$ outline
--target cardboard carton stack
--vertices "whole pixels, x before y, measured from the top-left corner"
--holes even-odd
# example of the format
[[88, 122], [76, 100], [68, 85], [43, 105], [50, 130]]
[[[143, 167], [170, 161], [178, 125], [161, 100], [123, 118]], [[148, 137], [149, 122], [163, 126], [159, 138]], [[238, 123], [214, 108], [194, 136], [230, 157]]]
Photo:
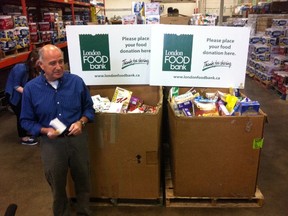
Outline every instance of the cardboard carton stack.
[[147, 2], [132, 2], [132, 13], [131, 15], [127, 15], [122, 17], [122, 24], [126, 25], [129, 24], [159, 24], [160, 22], [160, 6], [159, 2], [145, 3]]
[[287, 82], [282, 82], [283, 79], [280, 79], [279, 76], [287, 73], [287, 66], [285, 66], [288, 62], [288, 19], [272, 19], [272, 23], [264, 32], [251, 36], [250, 40], [248, 62], [247, 66], [247, 70], [249, 74], [255, 75], [255, 78], [261, 81], [273, 86], [276, 90], [282, 93], [283, 98], [286, 98], [287, 93]]
[[[88, 125], [91, 165], [91, 179], [92, 185], [91, 198], [98, 198], [141, 199], [158, 199], [162, 196], [160, 188], [160, 148], [161, 130], [162, 108], [162, 89], [159, 87], [143, 86], [118, 86], [124, 89], [131, 91], [132, 95], [142, 99], [144, 103], [157, 107], [156, 113], [118, 113], [104, 112], [95, 114], [95, 121]], [[107, 97], [111, 100], [115, 92], [115, 86], [102, 86], [97, 87], [91, 86], [90, 91], [91, 95], [99, 95]], [[73, 190], [70, 183], [69, 193], [73, 195]]]
[[[172, 176], [174, 195], [182, 197], [231, 197], [229, 198], [253, 197], [256, 191], [258, 170], [259, 166], [260, 150], [254, 143], [263, 138], [263, 127], [267, 116], [260, 110], [252, 115], [230, 116], [217, 116], [211, 114], [207, 116], [188, 116], [178, 115], [174, 108], [173, 104], [169, 101], [168, 111], [169, 121], [171, 152]], [[189, 88], [179, 88], [179, 94], [183, 94], [189, 90]], [[220, 89], [205, 89], [209, 93], [213, 93]], [[228, 93], [226, 88], [220, 91]]]
[[30, 43], [29, 36], [29, 31], [27, 19], [26, 17], [21, 15], [22, 14], [15, 13], [17, 14], [9, 15], [0, 15], [0, 47], [2, 51], [7, 52], [12, 50], [24, 48], [29, 47]]

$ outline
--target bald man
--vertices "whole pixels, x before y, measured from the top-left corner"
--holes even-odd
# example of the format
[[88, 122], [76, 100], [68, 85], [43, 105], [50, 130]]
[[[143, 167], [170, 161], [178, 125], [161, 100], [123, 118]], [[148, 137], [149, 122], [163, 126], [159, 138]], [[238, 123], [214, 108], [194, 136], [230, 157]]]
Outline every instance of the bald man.
[[83, 80], [76, 75], [64, 71], [64, 62], [62, 50], [52, 44], [43, 46], [39, 51], [39, 64], [42, 70], [41, 75], [31, 81], [26, 85], [23, 93], [22, 110], [20, 119], [22, 127], [28, 131], [34, 136], [38, 136], [40, 141], [41, 156], [44, 167], [45, 176], [51, 188], [53, 196], [53, 210], [54, 216], [70, 215], [70, 208], [69, 201], [66, 194], [66, 184], [67, 174], [69, 167], [74, 182], [77, 201], [77, 215], [90, 215], [89, 204], [90, 181], [89, 170], [89, 153], [87, 139], [87, 133], [84, 127], [87, 122], [93, 121], [94, 115], [93, 103], [89, 92]]

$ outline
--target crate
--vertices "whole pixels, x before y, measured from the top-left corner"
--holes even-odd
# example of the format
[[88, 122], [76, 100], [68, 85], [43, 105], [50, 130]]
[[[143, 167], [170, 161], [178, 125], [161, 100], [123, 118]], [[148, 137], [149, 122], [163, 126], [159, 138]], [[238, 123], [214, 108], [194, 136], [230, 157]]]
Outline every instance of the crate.
[[[159, 107], [158, 112], [154, 114], [138, 113], [133, 114], [125, 113], [96, 113], [94, 122], [87, 125], [89, 136], [90, 155], [91, 165], [91, 198], [98, 199], [106, 199], [122, 201], [129, 200], [131, 204], [133, 200], [158, 200], [162, 197], [160, 183], [160, 152], [161, 130], [162, 108], [162, 87], [140, 86], [118, 86], [134, 92], [131, 95], [143, 99], [145, 104]], [[116, 86], [90, 86], [90, 92], [92, 96], [99, 94], [103, 97], [109, 97], [111, 99], [114, 93]], [[68, 188], [70, 196], [74, 196], [73, 188], [68, 178]]]
[[[256, 190], [260, 153], [260, 149], [252, 147], [254, 141], [263, 138], [264, 125], [267, 115], [261, 111], [259, 115], [251, 116], [232, 116], [210, 117], [193, 117], [177, 116], [173, 110], [172, 105], [168, 107], [172, 167], [171, 167], [174, 196], [187, 197], [228, 197], [232, 198], [243, 197], [254, 197]], [[188, 92], [188, 88], [180, 88], [180, 93]], [[215, 92], [216, 90], [210, 89], [206, 92]]]

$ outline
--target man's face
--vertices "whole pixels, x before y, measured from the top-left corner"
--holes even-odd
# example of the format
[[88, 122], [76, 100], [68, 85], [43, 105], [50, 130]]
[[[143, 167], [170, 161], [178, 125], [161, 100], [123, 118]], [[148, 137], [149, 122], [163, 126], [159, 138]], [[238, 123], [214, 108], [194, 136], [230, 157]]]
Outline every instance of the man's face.
[[45, 72], [45, 76], [48, 81], [54, 81], [62, 77], [64, 72], [64, 61], [63, 57], [62, 52], [58, 52], [60, 51], [56, 49], [50, 49], [52, 50], [47, 50], [44, 54], [42, 61], [39, 62], [40, 64], [41, 69]]

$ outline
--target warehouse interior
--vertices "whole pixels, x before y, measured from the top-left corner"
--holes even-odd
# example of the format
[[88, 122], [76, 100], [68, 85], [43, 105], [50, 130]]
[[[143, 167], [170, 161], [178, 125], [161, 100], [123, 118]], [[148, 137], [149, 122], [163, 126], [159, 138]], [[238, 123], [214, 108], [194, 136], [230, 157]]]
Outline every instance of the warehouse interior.
[[[287, 214], [288, 208], [286, 203], [288, 198], [287, 190], [288, 172], [287, 144], [288, 142], [286, 126], [288, 122], [287, 116], [288, 112], [288, 106], [287, 101], [281, 100], [279, 95], [275, 90], [265, 88], [249, 77], [246, 77], [244, 93], [252, 99], [258, 100], [261, 104], [261, 108], [268, 116], [264, 131], [264, 144], [261, 153], [259, 171], [257, 185], [264, 197], [263, 203], [262, 207], [248, 208], [231, 207], [197, 208], [168, 208], [161, 205], [150, 204], [147, 206], [141, 204], [128, 206], [98, 205], [91, 203], [91, 207], [93, 211], [93, 215], [113, 216], [136, 215], [143, 215], [156, 216], [160, 215], [175, 216], [183, 216], [187, 215], [200, 216], [229, 216], [233, 215], [238, 216], [269, 216], [276, 215], [283, 216]], [[16, 119], [13, 113], [7, 110], [0, 112], [0, 118], [1, 122], [0, 127], [1, 132], [0, 137], [0, 166], [1, 170], [0, 183], [1, 192], [0, 201], [0, 215], [3, 215], [9, 204], [14, 203], [18, 206], [16, 214], [20, 216], [43, 215], [51, 215], [51, 203], [52, 201], [49, 187], [44, 177], [39, 150], [39, 145], [33, 146], [24, 146], [19, 144], [15, 125]]]
[[[286, 216], [288, 211], [288, 168], [287, 128], [288, 120], [288, 1], [258, 0], [168, 0], [135, 2], [131, 0], [47, 0], [43, 1], [27, 0], [1, 0], [0, 12], [0, 170], [0, 216], [52, 216], [52, 196], [50, 187], [45, 178], [40, 152], [41, 143], [29, 146], [20, 144], [17, 129], [16, 117], [11, 108], [5, 94], [6, 81], [13, 66], [25, 60], [31, 50], [52, 43], [64, 52], [65, 69], [74, 69], [70, 66], [75, 63], [73, 45], [69, 47], [69, 41], [66, 36], [66, 26], [81, 25], [96, 28], [104, 24], [117, 26], [129, 24], [130, 14], [134, 13], [141, 17], [134, 20], [134, 25], [151, 24], [202, 25], [211, 29], [216, 25], [236, 29], [243, 27], [250, 27], [250, 34], [247, 63], [241, 72], [245, 78], [245, 85], [240, 87], [241, 96], [245, 95], [254, 102], [259, 102], [261, 110], [255, 115], [254, 109], [251, 116], [226, 116], [222, 118], [227, 120], [231, 117], [231, 127], [225, 125], [213, 115], [211, 124], [205, 120], [199, 124], [197, 117], [189, 119], [187, 116], [175, 114], [167, 100], [169, 87], [165, 85], [150, 86], [132, 85], [132, 91], [151, 100], [156, 106], [161, 107], [151, 120], [137, 113], [135, 120], [113, 113], [110, 117], [108, 113], [95, 114], [95, 121], [85, 128], [89, 133], [90, 156], [95, 156], [91, 162], [92, 195], [90, 205], [93, 216], [125, 216], [129, 215], [150, 216], [162, 215], [173, 216]], [[208, 150], [210, 154], [197, 154], [194, 146], [201, 147], [204, 143], [195, 141], [194, 137], [200, 132], [194, 124], [195, 118], [198, 126], [214, 130], [211, 137], [204, 150], [199, 148], [197, 152]], [[140, 12], [135, 9], [137, 4], [156, 3], [159, 8], [156, 24], [152, 14], [152, 21], [143, 16], [144, 6]], [[8, 20], [20, 15], [29, 21], [23, 26], [3, 27], [1, 23], [1, 17], [15, 12]], [[11, 39], [8, 33], [18, 28], [25, 28], [29, 34], [19, 36], [17, 40], [29, 38], [30, 42], [11, 48]], [[107, 86], [98, 84], [88, 85], [91, 96], [97, 93], [113, 93], [116, 85]], [[67, 184], [67, 193], [71, 202], [72, 216], [77, 215], [76, 210], [77, 203], [71, 179], [68, 175]], [[126, 139], [122, 133], [118, 138], [117, 148], [107, 148], [102, 152], [101, 145], [115, 144], [115, 130], [126, 128], [124, 132], [135, 139]], [[192, 196], [176, 195], [180, 188], [189, 194], [191, 189], [204, 194], [213, 194], [205, 196]], [[198, 172], [199, 176], [212, 173], [216, 177], [203, 181], [193, 174]], [[238, 195], [238, 191], [250, 191], [252, 187], [252, 196]], [[266, 53], [254, 54], [264, 46], [269, 48]], [[252, 127], [253, 131], [247, 139], [245, 124], [248, 128]], [[278, 27], [286, 29], [276, 37], [270, 35], [278, 32]], [[253, 137], [253, 145], [249, 139], [254, 136], [255, 128], [260, 137]], [[213, 161], [216, 157], [221, 166], [214, 166]], [[174, 148], [184, 143], [188, 149]], [[231, 133], [236, 131], [236, 134], [225, 134], [224, 127]], [[125, 121], [124, 125], [117, 124], [120, 118]], [[220, 147], [220, 151], [213, 151], [217, 143]], [[99, 131], [103, 126], [104, 132], [98, 137]], [[172, 128], [185, 132], [177, 134]], [[234, 188], [222, 187], [226, 183]], [[237, 63], [244, 59], [238, 56]], [[200, 134], [205, 137], [205, 128]], [[223, 151], [228, 157], [221, 157]], [[223, 143], [218, 133], [223, 135]], [[192, 138], [190, 129], [194, 129]], [[228, 193], [228, 196], [216, 195]], [[177, 11], [171, 13], [170, 8]], [[239, 120], [241, 124], [233, 124]], [[244, 131], [236, 130], [243, 127]], [[45, 20], [46, 25], [40, 25]], [[110, 131], [113, 125], [116, 129]]]

